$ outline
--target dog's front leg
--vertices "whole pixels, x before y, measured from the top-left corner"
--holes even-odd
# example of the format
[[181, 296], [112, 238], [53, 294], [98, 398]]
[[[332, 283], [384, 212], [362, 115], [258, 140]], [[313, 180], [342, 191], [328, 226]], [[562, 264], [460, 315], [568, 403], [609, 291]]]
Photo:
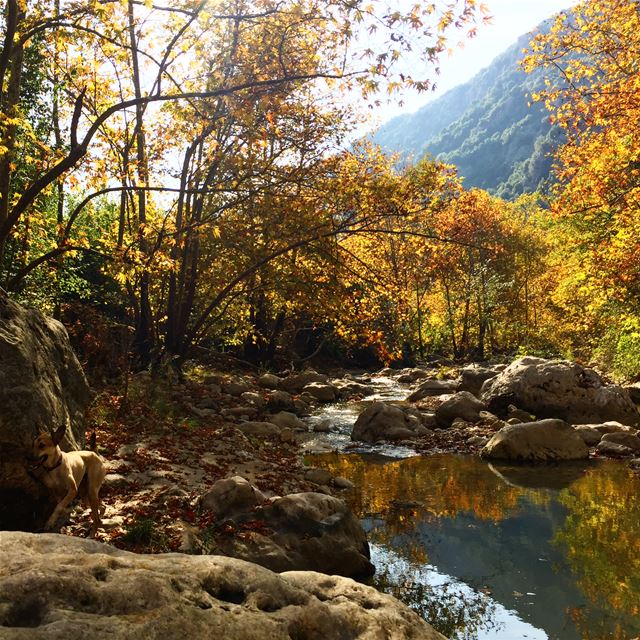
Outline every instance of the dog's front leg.
[[47, 531], [52, 529], [67, 507], [77, 495], [77, 486], [73, 478], [67, 494], [63, 498], [56, 506], [53, 512], [47, 521], [44, 528]]

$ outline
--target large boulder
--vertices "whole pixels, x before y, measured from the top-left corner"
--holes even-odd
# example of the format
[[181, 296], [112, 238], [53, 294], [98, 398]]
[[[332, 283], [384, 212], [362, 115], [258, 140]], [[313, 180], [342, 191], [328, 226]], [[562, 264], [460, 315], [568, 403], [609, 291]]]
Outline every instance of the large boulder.
[[490, 379], [498, 375], [499, 371], [493, 368], [485, 367], [478, 364], [472, 364], [463, 368], [460, 372], [460, 377], [459, 390], [469, 392], [476, 396], [478, 396], [485, 381]]
[[78, 640], [107, 637], [111, 640], [142, 638], [171, 640], [221, 638], [225, 640], [324, 640], [330, 638], [345, 640], [366, 640], [371, 638], [445, 640], [415, 613], [392, 597], [346, 578], [310, 572], [291, 572], [278, 575], [266, 569], [244, 561], [220, 556], [197, 556], [178, 554], [140, 555], [122, 551], [94, 541], [51, 534], [42, 535], [2, 532], [0, 536], [0, 636], [7, 640]]
[[30, 453], [32, 440], [40, 429], [54, 430], [62, 424], [70, 425], [61, 447], [66, 450], [81, 448], [84, 443], [84, 414], [90, 399], [90, 391], [82, 369], [72, 349], [66, 330], [61, 323], [35, 310], [26, 308], [14, 302], [0, 289], [0, 529], [19, 529], [35, 530], [45, 516], [42, 512], [45, 503], [38, 496], [42, 490], [29, 475], [25, 455]]
[[453, 395], [436, 408], [435, 417], [437, 425], [444, 428], [450, 427], [455, 419], [459, 418], [467, 422], [478, 422], [481, 418], [480, 413], [487, 410], [487, 406], [471, 393], [467, 391], [462, 391]]
[[369, 558], [369, 548], [364, 531], [359, 521], [344, 501], [321, 493], [307, 492], [275, 497], [263, 503], [263, 495], [255, 488], [251, 492], [239, 482], [241, 477], [216, 482], [212, 490], [200, 500], [201, 508], [211, 507], [218, 520], [229, 520], [239, 526], [248, 523], [261, 522], [261, 527], [252, 527], [243, 536], [222, 537], [217, 540], [216, 552], [257, 563], [274, 571], [301, 570], [311, 570], [361, 578], [373, 575], [374, 569]]
[[598, 374], [573, 362], [527, 357], [514, 362], [497, 376], [486, 381], [482, 389], [481, 399], [488, 404], [490, 411], [504, 418], [509, 405], [512, 404], [533, 414], [538, 418], [558, 418], [574, 424], [586, 424], [615, 420], [628, 425], [637, 425], [640, 415], [625, 390], [616, 385], [606, 385]]
[[541, 421], [506, 426], [496, 433], [485, 446], [481, 452], [482, 458], [523, 462], [545, 462], [588, 458], [589, 450], [582, 438], [573, 427], [561, 420], [551, 419], [539, 420]]
[[419, 435], [421, 424], [415, 417], [397, 406], [381, 402], [375, 401], [363, 410], [358, 417], [353, 427], [351, 435], [351, 440], [373, 443], [382, 440], [401, 440], [415, 437]]

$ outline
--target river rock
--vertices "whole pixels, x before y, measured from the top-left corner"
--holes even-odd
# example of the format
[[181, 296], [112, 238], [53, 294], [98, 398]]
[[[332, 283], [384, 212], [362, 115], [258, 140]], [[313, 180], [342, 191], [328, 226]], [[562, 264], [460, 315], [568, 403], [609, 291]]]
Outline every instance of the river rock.
[[612, 442], [627, 447], [634, 453], [640, 452], [640, 439], [638, 436], [631, 433], [619, 432], [605, 434], [600, 442]]
[[596, 451], [601, 455], [612, 457], [627, 457], [633, 455], [634, 451], [630, 448], [618, 443], [607, 441], [602, 441], [596, 446]]
[[486, 381], [482, 387], [481, 399], [487, 403], [491, 411], [504, 418], [510, 403], [541, 418], [559, 418], [575, 424], [584, 424], [616, 420], [633, 426], [639, 422], [640, 415], [626, 392], [619, 386], [605, 384], [597, 373], [573, 362], [527, 357], [514, 362], [497, 376]]
[[84, 640], [88, 638], [108, 638], [112, 640], [150, 639], [179, 640], [205, 640], [214, 636], [226, 640], [290, 640], [294, 638], [309, 640], [365, 640], [371, 638], [445, 640], [414, 612], [390, 596], [346, 578], [310, 572], [289, 572], [278, 575], [266, 569], [244, 561], [220, 556], [197, 556], [174, 553], [154, 555], [134, 554], [94, 541], [52, 534], [37, 535], [18, 532], [0, 532], [0, 635], [7, 640]]
[[217, 480], [208, 492], [200, 498], [200, 507], [214, 513], [218, 519], [239, 513], [245, 513], [266, 500], [265, 495], [244, 478], [239, 476]]
[[28, 475], [25, 455], [30, 454], [32, 439], [42, 429], [53, 431], [62, 424], [70, 425], [61, 446], [65, 450], [82, 448], [84, 441], [84, 416], [90, 397], [89, 388], [81, 367], [72, 349], [67, 332], [61, 323], [33, 309], [26, 308], [14, 302], [0, 288], [0, 529], [15, 528], [33, 530], [46, 519], [48, 507], [47, 493]]
[[249, 391], [241, 394], [241, 399], [248, 403], [252, 405], [259, 410], [263, 409], [266, 405], [266, 402], [264, 398], [261, 394], [257, 392]]
[[598, 444], [601, 440], [603, 434], [597, 429], [592, 425], [577, 425], [573, 427], [583, 440], [587, 446], [594, 446]]
[[495, 369], [482, 366], [478, 364], [473, 364], [465, 367], [461, 370], [460, 375], [459, 390], [469, 392], [478, 397], [483, 384], [487, 380], [497, 376], [499, 372]]
[[246, 435], [261, 438], [270, 438], [279, 436], [281, 429], [280, 427], [273, 423], [264, 421], [246, 421], [236, 426], [236, 428]]
[[[274, 498], [244, 516], [246, 520], [262, 520], [269, 532], [254, 531], [243, 537], [221, 538], [218, 542], [218, 550], [226, 555], [251, 561], [275, 571], [300, 570], [310, 570], [362, 578], [373, 574], [374, 568], [369, 559], [369, 548], [364, 531], [359, 521], [344, 501], [329, 495], [312, 492], [305, 492]], [[244, 519], [240, 516], [236, 516], [239, 522]]]
[[640, 382], [636, 382], [629, 385], [625, 385], [624, 388], [627, 392], [632, 400], [636, 405], [640, 404]]
[[305, 470], [304, 475], [306, 480], [315, 484], [322, 485], [328, 485], [332, 480], [332, 476], [330, 472], [325, 469], [312, 467]]
[[249, 385], [243, 380], [237, 379], [236, 379], [225, 382], [223, 385], [223, 391], [228, 394], [235, 397], [240, 397], [244, 393], [250, 391]]
[[490, 459], [509, 460], [521, 462], [540, 462], [583, 459], [588, 457], [588, 447], [575, 429], [562, 420], [546, 419], [535, 422], [506, 426], [496, 433], [481, 451], [481, 457]]
[[480, 420], [480, 413], [486, 410], [487, 406], [472, 394], [466, 391], [462, 391], [455, 394], [449, 398], [438, 407], [435, 412], [436, 422], [440, 427], [446, 428], [450, 427], [455, 419], [459, 418], [467, 422], [475, 423]]
[[590, 425], [603, 435], [611, 433], [627, 433], [636, 434], [639, 432], [635, 429], [629, 426], [621, 424], [622, 423], [614, 421], [611, 421], [600, 424]]
[[269, 393], [266, 399], [267, 407], [272, 410], [277, 410], [279, 409], [286, 410], [294, 408], [294, 401], [291, 395], [287, 392], [280, 390], [276, 390]]
[[445, 380], [429, 379], [420, 384], [408, 397], [407, 400], [411, 402], [416, 402], [426, 397], [445, 395], [457, 391], [459, 384], [459, 380]]
[[276, 375], [271, 373], [265, 373], [258, 377], [257, 382], [258, 386], [267, 389], [275, 390], [279, 389], [283, 379]]
[[382, 440], [399, 440], [408, 439], [416, 436], [416, 421], [399, 407], [382, 402], [375, 401], [361, 412], [352, 429], [351, 439], [355, 441], [361, 441], [373, 443]]
[[289, 428], [295, 430], [308, 430], [308, 426], [293, 413], [285, 411], [281, 411], [278, 413], [268, 417], [268, 421], [282, 428]]
[[309, 394], [319, 401], [327, 403], [330, 402], [335, 402], [338, 398], [338, 389], [332, 384], [325, 382], [310, 382], [309, 384], [305, 385], [302, 391]]
[[360, 396], [365, 397], [374, 393], [374, 389], [373, 387], [351, 379], [341, 378], [334, 379], [330, 382], [338, 389], [341, 398], [348, 398], [352, 396]]
[[299, 373], [291, 375], [281, 380], [280, 384], [280, 388], [290, 393], [299, 393], [309, 384], [315, 382], [322, 383], [326, 383], [329, 377], [310, 369]]
[[434, 376], [434, 371], [427, 371], [423, 369], [415, 368], [402, 373], [397, 377], [397, 381], [401, 383], [413, 383], [421, 379], [425, 379]]

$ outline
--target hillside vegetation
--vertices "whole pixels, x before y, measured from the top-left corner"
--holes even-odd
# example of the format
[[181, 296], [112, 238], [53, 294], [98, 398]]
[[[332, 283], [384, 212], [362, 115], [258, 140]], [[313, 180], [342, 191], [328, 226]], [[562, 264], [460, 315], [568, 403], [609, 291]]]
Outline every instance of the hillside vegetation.
[[404, 162], [416, 161], [428, 154], [443, 162], [455, 165], [466, 187], [479, 187], [505, 199], [513, 199], [522, 193], [546, 190], [549, 184], [553, 152], [563, 139], [560, 127], [551, 125], [548, 111], [539, 103], [531, 104], [531, 95], [543, 88], [545, 72], [540, 68], [527, 75], [520, 65], [524, 51], [532, 36], [527, 33], [471, 80], [451, 90], [439, 98], [428, 103], [416, 112], [396, 117], [379, 128], [373, 135], [373, 141], [388, 152], [399, 153]]

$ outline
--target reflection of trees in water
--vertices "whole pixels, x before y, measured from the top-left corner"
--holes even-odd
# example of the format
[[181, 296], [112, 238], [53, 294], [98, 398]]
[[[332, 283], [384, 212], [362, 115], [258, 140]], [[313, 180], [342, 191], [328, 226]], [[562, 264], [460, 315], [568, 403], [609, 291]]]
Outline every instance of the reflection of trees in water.
[[373, 583], [376, 588], [395, 597], [415, 611], [438, 631], [451, 640], [472, 640], [477, 637], [478, 631], [485, 631], [495, 628], [495, 605], [487, 596], [453, 584], [447, 584], [435, 586], [422, 583], [419, 574], [411, 576], [407, 575], [395, 576], [387, 567], [377, 570]]
[[369, 459], [356, 454], [334, 454], [311, 458], [313, 464], [322, 465], [335, 475], [347, 477], [363, 490], [356, 493], [351, 500], [351, 506], [361, 518], [370, 515], [383, 517], [393, 533], [412, 531], [418, 521], [429, 521], [435, 518], [452, 518], [463, 512], [473, 514], [478, 519], [497, 522], [518, 511], [518, 498], [528, 491], [507, 484], [489, 470], [485, 462], [470, 456], [442, 456], [419, 457], [376, 464]]
[[[554, 538], [554, 544], [564, 547], [568, 564], [576, 578], [576, 584], [593, 603], [604, 601], [613, 609], [629, 620], [640, 619], [640, 482], [634, 474], [624, 467], [614, 464], [607, 464], [604, 469], [584, 474], [583, 478], [561, 493], [558, 500], [570, 511], [563, 525]], [[628, 637], [617, 624], [617, 635], [599, 635], [592, 620], [582, 620], [583, 616], [579, 610], [570, 613], [586, 640], [604, 637], [615, 639]]]

